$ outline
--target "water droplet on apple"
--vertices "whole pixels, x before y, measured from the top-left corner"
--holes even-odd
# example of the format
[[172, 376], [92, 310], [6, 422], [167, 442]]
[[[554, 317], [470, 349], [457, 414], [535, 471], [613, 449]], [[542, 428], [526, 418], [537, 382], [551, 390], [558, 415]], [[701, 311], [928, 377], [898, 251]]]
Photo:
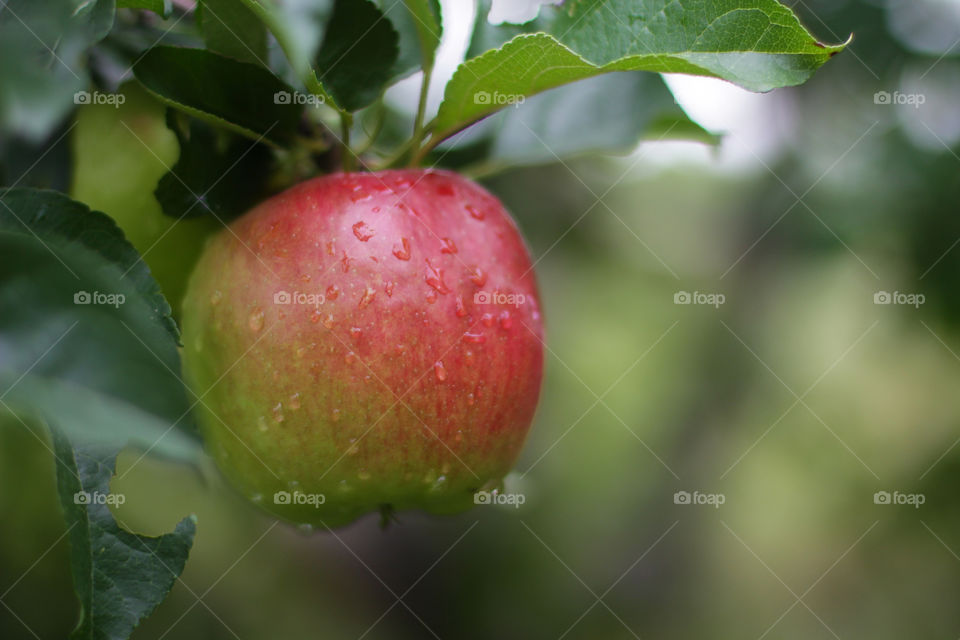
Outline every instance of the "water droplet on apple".
[[477, 209], [477, 208], [470, 204], [466, 204], [465, 208], [470, 215], [472, 217], [478, 220], [483, 220], [485, 216], [482, 210]]
[[288, 406], [293, 410], [299, 409], [301, 405], [300, 393], [298, 392], [291, 395], [289, 399]]
[[323, 319], [323, 324], [325, 328], [330, 329], [332, 328], [334, 322], [334, 318], [332, 314], [328, 314], [324, 320]]
[[220, 290], [215, 290], [211, 293], [209, 301], [211, 305], [216, 306], [221, 302], [223, 295]]
[[437, 361], [434, 366], [435, 374], [438, 381], [442, 382], [447, 379], [447, 372], [442, 361]]
[[443, 280], [443, 271], [441, 268], [434, 266], [430, 259], [426, 260], [427, 267], [425, 277], [425, 282], [439, 293], [444, 294], [450, 292]]
[[500, 313], [499, 317], [499, 321], [500, 325], [503, 329], [508, 330], [512, 327], [513, 321], [509, 311], [505, 310]]
[[430, 304], [434, 304], [437, 300], [437, 294], [436, 292], [431, 290], [427, 292], [426, 297], [426, 301]]
[[488, 327], [492, 327], [494, 323], [494, 316], [489, 313], [484, 313], [481, 317], [481, 321], [484, 326]]
[[348, 351], [345, 356], [344, 360], [346, 364], [351, 364], [356, 361], [356, 357], [353, 351]]
[[282, 403], [278, 403], [271, 409], [273, 416], [273, 420], [277, 423], [282, 423], [284, 420], [284, 416], [282, 410]]
[[258, 421], [258, 427], [259, 431], [264, 432], [268, 431], [268, 424], [265, 416], [259, 416]]
[[463, 439], [463, 435], [462, 430], [458, 430], [453, 439], [457, 442], [461, 442]]
[[373, 195], [369, 193], [365, 193], [357, 191], [350, 195], [351, 202], [357, 203], [367, 201], [373, 198]]
[[305, 273], [300, 276], [301, 281], [305, 283], [309, 283], [311, 281], [311, 277], [309, 274]]
[[252, 331], [257, 332], [263, 328], [264, 324], [264, 311], [258, 307], [252, 311], [248, 321], [249, 326]]
[[410, 260], [410, 243], [408, 239], [402, 236], [400, 244], [394, 245], [392, 252], [394, 256], [398, 259], [405, 261]]
[[386, 293], [388, 297], [392, 297], [393, 292], [395, 284], [394, 282], [388, 282], [385, 286], [385, 293]]
[[340, 288], [337, 285], [333, 284], [327, 287], [325, 297], [326, 300], [334, 300], [338, 297], [340, 292]]
[[336, 408], [332, 410], [331, 414], [331, 418], [333, 422], [337, 422], [340, 420], [341, 414], [341, 410], [338, 408]]
[[441, 253], [450, 254], [456, 254], [458, 250], [454, 242], [451, 238], [447, 237], [443, 237], [442, 239], [443, 246], [441, 249]]
[[362, 469], [358, 472], [357, 477], [362, 481], [369, 480], [371, 476], [371, 475], [368, 470], [364, 469]]
[[476, 286], [481, 287], [485, 286], [487, 279], [487, 275], [481, 268], [477, 267], [471, 271], [470, 279]]
[[376, 295], [376, 291], [371, 287], [367, 286], [358, 304], [358, 308], [363, 308], [369, 305], [374, 299]]
[[314, 310], [316, 311], [313, 311], [310, 317], [310, 321], [315, 324], [319, 322], [322, 316], [322, 315], [319, 310]]
[[378, 206], [376, 206], [371, 209], [371, 211], [374, 213], [379, 213], [381, 210], [382, 209]]
[[486, 341], [486, 336], [481, 333], [477, 333], [465, 332], [463, 335], [463, 339], [465, 342], [472, 343], [481, 344]]
[[360, 339], [364, 333], [360, 327], [352, 327], [350, 330], [350, 334], [353, 339], [356, 340]]
[[348, 273], [350, 266], [350, 258], [344, 250], [341, 262], [341, 268], [343, 273]]
[[469, 406], [473, 406], [475, 402], [475, 397], [473, 393], [469, 393], [467, 396], [467, 403]]
[[298, 358], [303, 358], [306, 353], [307, 349], [303, 346], [301, 346], [297, 348], [295, 353]]
[[372, 238], [375, 234], [373, 229], [363, 221], [359, 221], [352, 226], [353, 233], [359, 241], [365, 242]]

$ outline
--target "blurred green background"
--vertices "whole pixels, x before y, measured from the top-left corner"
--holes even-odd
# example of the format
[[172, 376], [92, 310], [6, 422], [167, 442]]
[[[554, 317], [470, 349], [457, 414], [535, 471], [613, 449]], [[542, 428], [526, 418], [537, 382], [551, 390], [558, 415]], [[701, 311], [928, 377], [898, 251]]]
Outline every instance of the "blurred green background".
[[[548, 326], [547, 374], [537, 421], [507, 490], [527, 496], [521, 507], [482, 506], [456, 517], [434, 518], [408, 512], [384, 532], [374, 515], [342, 530], [307, 535], [261, 516], [208, 473], [148, 458], [128, 470], [139, 454], [123, 455], [113, 489], [128, 496], [116, 517], [133, 531], [159, 535], [191, 511], [199, 516], [197, 539], [181, 581], [133, 638], [265, 639], [270, 638], [954, 638], [960, 635], [960, 511], [955, 489], [960, 478], [960, 298], [954, 294], [960, 271], [960, 3], [949, 0], [824, 0], [789, 3], [820, 38], [836, 42], [855, 32], [854, 43], [803, 86], [724, 105], [729, 92], [707, 85], [677, 84], [702, 97], [690, 113], [753, 109], [716, 152], [667, 143], [646, 144], [628, 158], [586, 157], [560, 165], [521, 169], [484, 180], [517, 217], [536, 258]], [[77, 620], [65, 535], [55, 496], [53, 464], [40, 432], [15, 423], [0, 434], [0, 638], [64, 638]], [[674, 304], [677, 292], [723, 293], [722, 306]], [[879, 291], [924, 295], [922, 306], [874, 304]], [[676, 492], [722, 495], [723, 505], [676, 504]], [[875, 503], [875, 492], [922, 496], [922, 506]], [[923, 97], [923, 105], [885, 104], [876, 92]], [[45, 181], [42, 164], [25, 184]]]

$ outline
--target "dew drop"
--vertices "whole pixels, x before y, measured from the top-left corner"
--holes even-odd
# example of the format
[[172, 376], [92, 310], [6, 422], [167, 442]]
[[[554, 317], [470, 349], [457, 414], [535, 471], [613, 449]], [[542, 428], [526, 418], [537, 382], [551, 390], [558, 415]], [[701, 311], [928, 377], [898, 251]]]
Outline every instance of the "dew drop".
[[323, 320], [323, 324], [325, 328], [330, 329], [332, 328], [334, 322], [334, 318], [332, 314], [328, 314]]
[[376, 295], [376, 291], [371, 287], [367, 286], [358, 304], [358, 308], [363, 308], [369, 305], [374, 299]]
[[470, 277], [470, 279], [476, 286], [481, 287], [485, 285], [487, 280], [487, 276], [485, 272], [478, 267], [472, 270]]
[[461, 295], [456, 297], [455, 308], [455, 315], [461, 318], [466, 316], [467, 314]]
[[388, 297], [392, 297], [393, 292], [395, 284], [394, 282], [388, 282], [385, 286], [385, 292]]
[[288, 402], [288, 406], [293, 410], [298, 410], [301, 406], [300, 392], [298, 392], [291, 395]]
[[253, 503], [257, 504], [261, 503], [263, 499], [263, 495], [260, 493], [255, 493], [250, 496], [250, 499]]
[[311, 281], [311, 277], [309, 274], [305, 273], [300, 276], [301, 281], [305, 283], [309, 283]]
[[456, 254], [458, 250], [453, 240], [448, 237], [445, 237], [441, 239], [444, 246], [441, 249], [441, 253], [450, 254]]
[[374, 206], [371, 211], [374, 213], [379, 213], [381, 210], [382, 209], [378, 206]]
[[355, 443], [355, 439], [351, 437], [351, 443], [346, 452], [347, 454], [352, 456], [355, 455], [359, 452], [359, 446]]
[[341, 268], [343, 273], [347, 273], [349, 271], [350, 263], [350, 259], [344, 250], [341, 262]]
[[273, 420], [277, 423], [282, 423], [284, 420], [284, 416], [282, 410], [282, 403], [278, 403], [271, 409], [273, 416]]
[[426, 301], [430, 304], [432, 304], [436, 302], [437, 298], [437, 293], [434, 291], [428, 291], [426, 295]]
[[340, 288], [334, 284], [329, 286], [326, 290], [325, 299], [328, 300], [335, 300], [339, 296]]
[[259, 431], [264, 432], [268, 431], [268, 424], [265, 416], [258, 416], [258, 422], [257, 426]]
[[459, 431], [455, 434], [454, 439], [457, 442], [461, 442], [463, 439], [463, 434], [461, 430], [457, 430]]
[[398, 259], [406, 261], [410, 259], [410, 243], [408, 239], [404, 237], [401, 238], [401, 243], [394, 245], [392, 253]]
[[363, 242], [367, 241], [375, 235], [374, 230], [368, 225], [363, 220], [354, 224], [352, 227], [353, 232], [357, 239]]
[[484, 313], [481, 317], [481, 321], [484, 326], [488, 327], [492, 327], [494, 323], [494, 316], [489, 313]]
[[465, 207], [470, 216], [478, 220], [483, 220], [485, 216], [482, 210], [477, 209], [477, 208], [470, 204], [467, 204]]
[[351, 336], [355, 341], [361, 338], [363, 334], [363, 330], [359, 327], [351, 327], [349, 331]]
[[215, 290], [211, 293], [209, 301], [211, 305], [217, 306], [221, 302], [223, 295], [220, 290]]
[[264, 311], [258, 307], [251, 312], [248, 321], [248, 323], [251, 330], [257, 332], [263, 328], [264, 324]]
[[500, 313], [499, 317], [499, 321], [500, 325], [503, 329], [508, 330], [513, 326], [513, 320], [508, 310], [505, 310]]
[[427, 266], [425, 277], [425, 282], [439, 293], [444, 294], [449, 293], [449, 290], [443, 280], [443, 270], [433, 265], [431, 261], [427, 258], [426, 262]]
[[370, 479], [371, 475], [368, 470], [364, 469], [363, 469], [358, 472], [357, 476], [361, 481], [365, 481]]
[[467, 396], [467, 403], [469, 406], [473, 406], [475, 402], [475, 397], [473, 393], [469, 393]]
[[437, 380], [441, 382], [445, 381], [447, 378], [447, 372], [444, 366], [442, 361], [437, 361], [434, 366], [434, 369]]
[[322, 315], [319, 310], [314, 310], [310, 317], [310, 321], [315, 324], [319, 322], [322, 316]]
[[356, 356], [354, 352], [350, 351], [344, 356], [344, 360], [346, 364], [351, 364], [356, 361]]
[[[367, 201], [373, 198], [373, 195], [369, 193], [364, 193], [360, 191], [356, 191], [350, 195], [351, 202], [357, 203]], [[360, 185], [356, 185], [360, 188]]]
[[298, 358], [302, 358], [306, 354], [307, 348], [303, 346], [301, 346], [297, 348], [295, 353]]
[[486, 339], [485, 335], [481, 333], [475, 333], [467, 332], [463, 334], [463, 338], [464, 342], [471, 343], [480, 344], [485, 343]]
[[331, 240], [326, 243], [326, 248], [328, 255], [332, 256], [336, 256], [335, 247], [335, 240]]
[[331, 420], [334, 422], [339, 422], [341, 415], [341, 410], [337, 408], [336, 408], [332, 410], [331, 415]]

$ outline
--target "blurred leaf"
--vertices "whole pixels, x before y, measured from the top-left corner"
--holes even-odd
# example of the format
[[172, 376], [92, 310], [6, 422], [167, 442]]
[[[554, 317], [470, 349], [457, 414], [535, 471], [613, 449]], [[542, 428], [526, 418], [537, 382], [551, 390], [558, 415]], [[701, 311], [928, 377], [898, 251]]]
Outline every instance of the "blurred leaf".
[[358, 110], [370, 104], [378, 97], [391, 76], [391, 72], [399, 54], [398, 44], [399, 36], [377, 6], [368, 0], [337, 0], [322, 43], [315, 60], [318, 79], [340, 108], [350, 112]]
[[440, 5], [436, 0], [403, 0], [399, 2], [388, 0], [376, 0], [378, 5], [398, 33], [398, 56], [390, 75], [394, 78], [402, 78], [423, 67], [432, 67], [442, 33]]
[[167, 117], [168, 126], [176, 135], [180, 145], [180, 156], [173, 168], [161, 178], [154, 192], [166, 215], [178, 218], [185, 217], [189, 218], [212, 214], [224, 221], [245, 212], [266, 195], [273, 155], [266, 146], [232, 135], [217, 131], [201, 122], [187, 118], [182, 123], [171, 110]]
[[722, 78], [758, 92], [801, 83], [844, 45], [827, 47], [815, 41], [787, 8], [772, 0], [701, 0], [666, 6], [655, 0], [582, 0], [567, 7], [552, 23], [551, 32], [560, 34], [561, 41], [546, 33], [521, 34], [502, 46], [462, 63], [447, 86], [435, 125], [434, 143], [515, 100], [558, 86], [608, 72], [634, 70], [696, 74]]
[[293, 89], [261, 66], [237, 61], [206, 50], [162, 46], [150, 49], [134, 66], [135, 77], [152, 93], [167, 104], [213, 124], [224, 127], [258, 141], [263, 140], [281, 146], [290, 141], [296, 133], [303, 107], [291, 99]]
[[196, 533], [196, 519], [192, 515], [180, 521], [173, 532], [157, 537], [140, 536], [125, 530], [115, 521], [108, 503], [117, 501], [122, 494], [111, 494], [110, 481], [114, 473], [118, 449], [101, 446], [72, 447], [68, 438], [53, 427], [51, 431], [55, 450], [58, 494], [68, 528], [74, 585], [81, 604], [81, 619], [71, 635], [71, 640], [124, 640], [129, 638], [136, 626], [162, 602], [183, 570]]
[[44, 3], [33, 0], [7, 0], [0, 10], [0, 134], [15, 133], [34, 141], [42, 139], [58, 124], [73, 107], [74, 94], [87, 86], [89, 80], [85, 65], [87, 48], [107, 35], [113, 23], [115, 9], [114, 0], [95, 0], [84, 3], [78, 10], [77, 3], [69, 0], [50, 0]]
[[200, 0], [196, 10], [206, 45], [210, 50], [238, 60], [267, 67], [267, 47], [266, 28], [262, 21], [247, 7], [236, 0]]
[[185, 388], [179, 378], [180, 364], [176, 334], [169, 307], [147, 269], [111, 219], [57, 193], [28, 189], [0, 190], [0, 304], [0, 402], [16, 411], [52, 420], [76, 439], [117, 442], [131, 439], [167, 454], [190, 459], [198, 450], [189, 419]]
[[117, 0], [117, 8], [121, 8], [140, 9], [152, 11], [165, 18], [169, 17], [172, 11], [172, 0]]
[[259, 18], [273, 35], [287, 57], [297, 79], [306, 85], [306, 78], [315, 76], [311, 65], [321, 41], [324, 28], [329, 19], [333, 0], [285, 0], [281, 3], [274, 0], [239, 0]]
[[464, 158], [472, 164], [480, 162], [491, 168], [512, 165], [552, 163], [589, 152], [630, 152], [642, 138], [681, 138], [713, 143], [716, 139], [691, 120], [677, 104], [660, 75], [640, 72], [623, 72], [603, 75], [553, 89], [525, 100], [522, 104], [500, 111], [465, 133], [457, 147], [474, 147], [478, 152]]

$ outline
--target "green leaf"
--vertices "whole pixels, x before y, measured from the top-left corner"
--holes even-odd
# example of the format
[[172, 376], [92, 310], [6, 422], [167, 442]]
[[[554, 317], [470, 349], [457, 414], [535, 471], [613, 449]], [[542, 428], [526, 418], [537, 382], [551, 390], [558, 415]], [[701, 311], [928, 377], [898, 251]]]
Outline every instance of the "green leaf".
[[517, 100], [551, 88], [609, 72], [631, 70], [684, 73], [720, 77], [757, 92], [804, 82], [815, 70], [845, 46], [822, 46], [803, 28], [789, 9], [772, 0], [689, 0], [681, 5], [663, 0], [584, 0], [570, 4], [551, 24], [550, 31], [560, 34], [561, 41], [547, 33], [520, 34], [502, 46], [462, 63], [448, 84], [436, 120], [431, 144]]
[[196, 517], [189, 516], [178, 523], [173, 532], [156, 537], [143, 536], [131, 533], [118, 524], [111, 513], [109, 505], [125, 499], [124, 494], [111, 494], [110, 487], [118, 449], [104, 446], [82, 446], [74, 449], [65, 435], [51, 428], [56, 460], [58, 494], [68, 527], [74, 584], [81, 603], [81, 619], [71, 635], [71, 640], [126, 640], [139, 623], [165, 598], [183, 570], [196, 533]]
[[238, 60], [267, 67], [267, 45], [266, 28], [262, 21], [247, 7], [236, 0], [200, 0], [197, 9], [197, 15], [207, 48], [213, 51]]
[[89, 81], [86, 65], [86, 51], [107, 34], [112, 26], [115, 10], [114, 0], [95, 0], [81, 4], [68, 0], [51, 0], [47, 2], [32, 0], [6, 0], [0, 9], [0, 135], [17, 134], [33, 141], [39, 141], [53, 130], [74, 106], [74, 94], [86, 88]]
[[180, 365], [175, 326], [169, 316], [169, 309], [147, 269], [111, 219], [55, 192], [26, 189], [0, 190], [0, 304], [0, 402], [6, 409], [51, 420], [75, 438], [90, 441], [135, 441], [169, 455], [191, 459], [200, 449], [190, 420], [185, 388], [179, 377]]
[[164, 18], [169, 17], [172, 11], [172, 0], [117, 0], [117, 8], [139, 9], [152, 11]]
[[391, 71], [398, 56], [398, 34], [374, 3], [367, 0], [337, 0], [320, 48], [315, 59], [317, 78], [339, 107], [349, 112], [355, 111], [367, 106], [377, 98], [391, 77]]
[[238, 61], [206, 50], [161, 46], [150, 49], [134, 66], [134, 74], [144, 87], [164, 102], [193, 116], [244, 135], [256, 141], [262, 140], [281, 147], [290, 142], [295, 135], [303, 108], [294, 98], [294, 90], [263, 67]]
[[[561, 86], [532, 97], [515, 107], [503, 109], [467, 132], [455, 147], [441, 147], [436, 156], [450, 148], [474, 148], [476, 152], [463, 159], [472, 163], [482, 163], [488, 171], [504, 166], [552, 163], [589, 152], [630, 152], [642, 138], [681, 138], [709, 142], [716, 140], [690, 119], [676, 103], [670, 91], [659, 75], [640, 72], [620, 72], [593, 77], [572, 85]], [[461, 159], [455, 151], [450, 159], [455, 162]]]
[[266, 146], [223, 132], [219, 132], [201, 122], [185, 118], [188, 122], [179, 121], [171, 110], [168, 114], [168, 126], [176, 135], [180, 145], [180, 156], [173, 168], [161, 178], [154, 192], [166, 215], [178, 218], [184, 217], [191, 218], [212, 214], [223, 221], [244, 213], [266, 195], [273, 155]]
[[377, 5], [389, 20], [398, 34], [398, 56], [390, 75], [392, 79], [402, 78], [421, 68], [430, 68], [434, 65], [435, 54], [442, 34], [440, 6], [436, 0], [402, 0], [398, 2], [390, 0], [377, 0]]

